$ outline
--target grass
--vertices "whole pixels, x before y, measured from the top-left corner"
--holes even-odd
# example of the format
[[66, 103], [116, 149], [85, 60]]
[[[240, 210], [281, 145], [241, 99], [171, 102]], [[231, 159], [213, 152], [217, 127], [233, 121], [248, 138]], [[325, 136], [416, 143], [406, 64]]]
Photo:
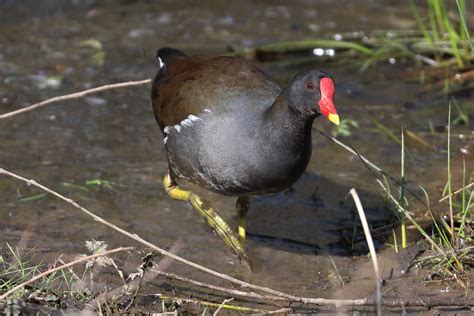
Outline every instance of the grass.
[[[43, 264], [32, 264], [31, 260], [34, 254], [34, 249], [23, 254], [15, 247], [13, 247], [7, 243], [8, 253], [4, 256], [0, 256], [0, 293], [6, 292], [17, 285], [28, 280], [42, 272], [40, 271], [48, 268]], [[54, 305], [59, 302], [61, 297], [68, 293], [73, 293], [70, 289], [74, 276], [69, 272], [60, 271], [62, 272], [53, 273], [44, 278], [33, 287], [28, 287], [16, 292], [14, 297], [18, 299], [23, 299], [32, 301], [44, 301]], [[11, 260], [6, 259], [7, 255]]]
[[473, 192], [466, 188], [466, 171], [464, 166], [463, 171], [463, 180], [461, 193], [460, 195], [462, 200], [461, 204], [457, 203], [453, 194], [452, 185], [451, 146], [451, 104], [450, 106], [448, 125], [447, 176], [447, 182], [446, 186], [447, 190], [447, 212], [444, 213], [449, 213], [449, 226], [443, 218], [435, 216], [430, 212], [434, 224], [433, 237], [437, 240], [439, 245], [445, 249], [447, 255], [443, 258], [439, 258], [422, 257], [420, 262], [426, 263], [429, 262], [432, 267], [432, 273], [442, 276], [444, 278], [457, 275], [456, 281], [465, 288], [467, 287], [462, 277], [466, 268], [465, 263], [470, 262], [474, 259], [474, 253], [471, 249], [474, 245], [470, 232], [472, 232], [473, 227], [466, 224], [466, 219], [472, 220], [472, 202], [466, 203], [466, 195], [469, 194], [472, 198]]
[[[0, 258], [0, 295], [2, 295], [16, 287], [16, 286], [36, 277], [40, 278], [34, 282], [15, 291], [10, 297], [23, 301], [37, 303], [48, 306], [52, 308], [78, 307], [93, 299], [99, 294], [98, 290], [93, 290], [94, 276], [91, 269], [95, 264], [103, 266], [111, 265], [118, 269], [111, 258], [104, 256], [100, 256], [93, 260], [86, 261], [81, 277], [70, 266], [68, 270], [62, 269], [43, 276], [42, 273], [51, 269], [65, 264], [60, 256], [54, 263], [46, 265], [42, 263], [34, 264], [35, 253], [34, 249], [24, 253], [20, 252], [16, 247], [13, 247], [7, 243], [7, 251]], [[101, 253], [106, 250], [107, 246], [104, 242], [93, 241], [86, 242], [86, 246], [91, 254]]]
[[[457, 0], [455, 10], [450, 12], [444, 0], [426, 0], [424, 7], [426, 14], [422, 14], [419, 6], [410, 0], [410, 5], [413, 15], [416, 29], [408, 30], [398, 30], [374, 31], [369, 33], [359, 32], [353, 32], [345, 34], [336, 34], [333, 39], [311, 39], [300, 41], [283, 42], [263, 45], [244, 49], [234, 49], [233, 55], [250, 57], [265, 61], [275, 61], [281, 64], [290, 65], [309, 63], [313, 63], [318, 60], [356, 64], [360, 64], [360, 70], [364, 71], [380, 62], [397, 62], [411, 61], [419, 65], [425, 65], [429, 67], [418, 67], [418, 72], [415, 76], [425, 83], [434, 82], [434, 89], [441, 85], [445, 93], [452, 91], [452, 85], [466, 85], [474, 89], [472, 82], [474, 54], [474, 44], [471, 40], [469, 29], [466, 20], [465, 0]], [[450, 17], [457, 14], [459, 25]]]
[[[461, 69], [465, 67], [465, 57], [467, 52], [462, 48], [464, 41], [468, 41], [470, 46], [471, 53], [473, 52], [466, 23], [464, 18], [465, 14], [465, 5], [464, 0], [460, 0], [456, 1], [459, 12], [460, 13], [462, 26], [460, 32], [456, 31], [448, 15], [447, 7], [443, 0], [426, 0], [428, 15], [428, 24], [423, 20], [418, 12], [416, 5], [414, 5], [413, 0], [410, 0], [411, 7], [418, 24], [418, 26], [425, 39], [432, 48], [436, 59], [440, 62], [443, 54], [448, 53], [452, 54], [455, 59], [457, 66]], [[445, 40], [449, 40], [449, 48], [440, 49], [440, 42], [445, 44]]]
[[[426, 199], [426, 206], [430, 215], [432, 223], [430, 233], [415, 220], [411, 220], [420, 233], [427, 238], [427, 252], [416, 261], [421, 265], [429, 267], [431, 277], [437, 275], [442, 280], [453, 279], [465, 289], [469, 289], [469, 276], [466, 272], [466, 267], [474, 267], [474, 247], [472, 219], [472, 212], [474, 204], [474, 191], [469, 188], [467, 182], [468, 175], [466, 174], [465, 161], [463, 165], [463, 178], [460, 191], [458, 189], [454, 195], [453, 186], [451, 154], [451, 127], [452, 123], [451, 116], [451, 102], [449, 106], [447, 137], [447, 181], [442, 199], [446, 204], [442, 205], [443, 211], [434, 213], [427, 191], [421, 187]], [[407, 248], [406, 229], [405, 219], [408, 213], [409, 205], [406, 198], [404, 158], [404, 134], [402, 130], [401, 145], [401, 157], [400, 180], [398, 184], [399, 196], [398, 202], [386, 182], [385, 186], [385, 192], [395, 205], [400, 222], [401, 238], [401, 248]], [[441, 214], [449, 214], [447, 221]]]
[[[431, 233], [433, 238], [443, 250], [443, 253], [429, 249], [417, 260], [418, 264], [429, 268], [429, 273], [426, 279], [430, 281], [437, 279], [438, 282], [443, 282], [447, 280], [455, 281], [468, 291], [470, 282], [469, 269], [472, 269], [474, 260], [474, 242], [472, 238], [472, 201], [473, 191], [466, 188], [461, 190], [461, 197], [463, 200], [468, 193], [471, 197], [469, 203], [459, 205], [452, 199], [448, 199], [446, 208], [454, 211], [454, 215], [452, 219], [453, 226], [449, 225], [444, 218], [433, 214], [432, 209], [429, 210], [432, 221]], [[469, 218], [469, 224], [465, 225], [464, 218]], [[424, 191], [427, 201], [429, 201], [428, 194]]]
[[[448, 104], [446, 164], [447, 171], [445, 188], [438, 202], [432, 203], [427, 192], [422, 186], [418, 186], [424, 195], [425, 201], [406, 185], [406, 177], [405, 162], [406, 158], [405, 131], [402, 129], [400, 138], [379, 122], [375, 122], [376, 126], [387, 135], [387, 137], [400, 146], [400, 177], [396, 178], [388, 174], [375, 164], [359, 154], [355, 149], [334, 138], [333, 141], [359, 158], [373, 174], [400, 222], [399, 229], [393, 231], [393, 246], [396, 253], [401, 248], [406, 248], [414, 243], [418, 243], [424, 247], [425, 251], [417, 260], [417, 264], [428, 269], [427, 280], [437, 279], [437, 282], [452, 280], [467, 290], [473, 277], [469, 275], [474, 267], [474, 228], [473, 221], [474, 199], [474, 172], [469, 173], [466, 169], [465, 157], [463, 155], [462, 178], [462, 183], [455, 185], [453, 181], [451, 133], [452, 126], [459, 123], [460, 111], [458, 111], [456, 118], [452, 119], [452, 109], [460, 109], [459, 105], [453, 97]], [[407, 222], [411, 223], [416, 228], [423, 238], [422, 240], [408, 242], [407, 233]], [[426, 211], [429, 217], [428, 225], [426, 219], [415, 206], [414, 201], [419, 202]], [[382, 180], [377, 179], [379, 173]], [[461, 187], [456, 191], [454, 187]], [[413, 216], [418, 213], [418, 217]]]

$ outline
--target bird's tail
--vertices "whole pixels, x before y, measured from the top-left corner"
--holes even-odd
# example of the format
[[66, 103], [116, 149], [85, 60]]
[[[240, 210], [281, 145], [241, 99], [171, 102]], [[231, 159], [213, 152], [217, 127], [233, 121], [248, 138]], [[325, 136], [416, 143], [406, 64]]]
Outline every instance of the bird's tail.
[[180, 51], [180, 50], [168, 47], [164, 47], [157, 50], [157, 57], [160, 63], [160, 67], [163, 67], [163, 65], [169, 64], [178, 59], [179, 59], [183, 58], [188, 56], [187, 55]]
[[179, 50], [172, 48], [164, 47], [157, 50], [157, 58], [160, 64], [160, 69], [154, 79], [152, 85], [151, 93], [152, 103], [156, 120], [162, 129], [164, 128], [159, 115], [161, 111], [159, 99], [160, 95], [159, 90], [160, 85], [167, 79], [168, 73], [168, 68], [164, 65], [169, 65], [178, 60], [188, 56]]

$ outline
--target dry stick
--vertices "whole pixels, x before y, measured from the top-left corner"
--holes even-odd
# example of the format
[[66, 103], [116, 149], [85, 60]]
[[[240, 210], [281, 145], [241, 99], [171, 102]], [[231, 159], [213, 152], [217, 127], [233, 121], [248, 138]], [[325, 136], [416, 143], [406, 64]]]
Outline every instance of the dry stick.
[[377, 257], [374, 244], [372, 238], [364, 210], [358, 195], [356, 189], [352, 188], [349, 192], [351, 194], [357, 208], [362, 225], [370, 252], [375, 274], [376, 282], [376, 295], [377, 315], [380, 316], [382, 315], [381, 302], [382, 295], [381, 294], [381, 281], [378, 263]]
[[429, 298], [426, 300], [418, 298], [414, 298], [411, 300], [398, 299], [388, 300], [384, 300], [383, 305], [389, 307], [422, 307], [426, 309], [431, 309], [437, 307], [445, 308], [450, 307], [464, 308], [472, 310], [474, 303], [468, 298], [463, 297], [459, 298], [440, 298]]
[[[437, 298], [429, 297], [425, 299], [417, 298], [415, 297], [407, 299], [400, 298], [390, 299], [385, 299], [382, 301], [382, 305], [388, 307], [400, 308], [401, 307], [421, 307], [427, 309], [431, 309], [437, 307], [449, 307], [464, 308], [472, 310], [474, 309], [474, 301], [469, 297], [463, 297], [457, 297], [451, 298], [445, 297]], [[376, 304], [371, 300], [369, 300], [366, 305], [369, 306]]]
[[132, 250], [134, 247], [122, 247], [102, 252], [88, 256], [80, 258], [52, 269], [46, 271], [20, 284], [16, 286], [2, 295], [0, 297], [0, 301], [5, 299], [16, 291], [30, 284], [39, 279], [57, 271], [67, 268], [79, 263], [93, 259], [98, 257], [105, 256], [118, 252]]
[[[358, 152], [351, 146], [345, 144], [334, 137], [328, 135], [318, 129], [314, 128], [312, 129], [315, 130], [325, 137], [327, 137], [340, 146], [353, 154], [358, 157], [370, 172], [374, 173], [374, 170], [388, 178], [399, 186], [404, 186], [399, 180], [392, 176], [370, 161], [365, 157]], [[424, 202], [420, 197], [408, 188], [404, 189], [409, 193], [421, 204], [427, 209], [431, 207]], [[376, 178], [375, 174], [374, 176], [375, 180]]]
[[213, 270], [183, 258], [156, 246], [135, 234], [133, 234], [109, 222], [86, 209], [74, 201], [40, 184], [33, 180], [27, 179], [4, 169], [0, 167], [0, 174], [4, 174], [20, 180], [37, 187], [47, 192], [72, 205], [97, 221], [117, 231], [126, 236], [155, 250], [161, 254], [168, 256], [178, 261], [215, 276], [240, 285], [240, 286], [262, 291], [277, 296], [286, 298], [289, 300], [305, 304], [326, 305], [344, 306], [351, 305], [364, 305], [368, 299], [341, 300], [317, 298], [305, 298], [291, 295], [268, 288], [248, 283]]
[[231, 298], [227, 299], [223, 300], [223, 301], [216, 310], [213, 315], [213, 316], [217, 316], [219, 311], [228, 303], [234, 300], [234, 298]]
[[474, 186], [474, 182], [471, 183], [459, 189], [454, 192], [453, 192], [449, 195], [447, 195], [440, 199], [438, 202], [439, 203], [447, 199], [451, 196], [452, 196], [456, 195], [464, 190], [468, 189]]
[[6, 113], [0, 115], [0, 120], [3, 119], [12, 117], [23, 113], [28, 112], [47, 105], [50, 104], [68, 100], [80, 98], [90, 94], [107, 90], [133, 86], [142, 85], [146, 84], [151, 82], [151, 79], [145, 79], [147, 80], [133, 81], [113, 84], [109, 84], [86, 90], [70, 94], [59, 96], [54, 97], [32, 105], [26, 107], [21, 109]]
[[157, 270], [152, 268], [151, 271], [164, 276], [168, 278], [168, 279], [172, 279], [176, 280], [203, 288], [207, 288], [212, 290], [225, 293], [236, 296], [261, 300], [264, 301], [282, 301], [288, 303], [292, 302], [286, 298], [270, 295], [264, 295], [253, 292], [246, 292], [238, 290], [230, 289], [217, 286], [198, 281], [180, 276], [173, 273], [168, 273], [163, 271]]
[[[198, 281], [190, 279], [171, 273], [164, 272], [154, 268], [149, 269], [154, 273], [160, 274], [170, 279], [176, 280], [193, 285], [233, 295], [256, 299], [260, 299], [264, 301], [280, 301], [290, 303], [290, 301], [285, 299], [285, 298], [267, 295], [263, 295], [252, 292], [247, 292], [219, 287]], [[400, 299], [395, 299], [391, 300], [383, 300], [381, 305], [390, 307], [411, 306], [416, 307], [418, 306], [428, 308], [439, 306], [446, 306], [450, 305], [457, 306], [471, 306], [472, 304], [467, 303], [469, 300], [450, 300], [452, 301], [435, 300], [431, 299], [427, 302], [421, 299], [408, 300]], [[368, 300], [366, 305], [375, 305], [374, 301]], [[285, 311], [291, 311], [287, 308], [284, 308]]]
[[[192, 298], [185, 298], [174, 296], [168, 296], [159, 294], [155, 294], [152, 296], [165, 300], [170, 300], [180, 303], [178, 304], [186, 303], [190, 303], [210, 307], [219, 307], [221, 304]], [[275, 311], [271, 311], [254, 308], [250, 307], [225, 304], [223, 308], [233, 311], [244, 313], [258, 313], [263, 315], [270, 314], [277, 312], [283, 311], [282, 309]], [[165, 315], [173, 312], [164, 312], [159, 315]], [[176, 315], [178, 315], [177, 313], [176, 311]]]

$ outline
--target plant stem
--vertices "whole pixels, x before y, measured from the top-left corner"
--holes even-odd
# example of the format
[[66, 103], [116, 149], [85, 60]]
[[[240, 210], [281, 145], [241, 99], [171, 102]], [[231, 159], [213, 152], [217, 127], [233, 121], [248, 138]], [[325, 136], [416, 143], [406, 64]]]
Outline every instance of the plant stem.
[[[405, 154], [404, 131], [402, 126], [401, 137], [401, 172], [400, 183], [401, 181], [400, 190], [400, 204], [405, 208], [406, 208], [405, 201], [405, 162], [404, 164], [405, 158]], [[407, 248], [406, 229], [405, 216], [403, 212], [401, 214], [401, 223], [402, 249]]]
[[456, 0], [456, 2], [458, 9], [460, 17], [462, 27], [464, 31], [464, 33], [468, 41], [470, 46], [471, 52], [474, 52], [474, 45], [470, 38], [470, 34], [465, 20], [465, 3], [463, 0], [461, 5], [460, 0]]
[[453, 245], [454, 243], [454, 218], [453, 211], [452, 192], [451, 165], [450, 150], [451, 140], [450, 142], [451, 126], [451, 101], [449, 102], [448, 119], [448, 135], [447, 162], [448, 182], [447, 187], [448, 185], [449, 205], [450, 227], [451, 241], [452, 239]]

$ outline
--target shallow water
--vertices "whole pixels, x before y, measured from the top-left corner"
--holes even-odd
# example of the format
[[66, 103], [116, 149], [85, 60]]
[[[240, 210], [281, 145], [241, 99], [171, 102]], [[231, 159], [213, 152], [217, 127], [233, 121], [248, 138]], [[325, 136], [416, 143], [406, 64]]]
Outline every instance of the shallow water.
[[[174, 46], [189, 52], [216, 54], [224, 53], [229, 45], [239, 48], [263, 43], [316, 37], [357, 30], [414, 28], [410, 8], [391, 1], [325, 1], [295, 1], [290, 8], [282, 2], [232, 3], [216, 1], [203, 1], [198, 8], [189, 2], [163, 1], [158, 3], [121, 1], [117, 3], [88, 1], [59, 5], [51, 1], [38, 5], [31, 1], [0, 3], [0, 114], [47, 98], [105, 84], [153, 77], [157, 69], [154, 58], [157, 47]], [[240, 269], [237, 260], [187, 204], [169, 199], [161, 187], [161, 178], [167, 170], [161, 135], [152, 115], [148, 85], [106, 92], [54, 105], [0, 122], [0, 166], [55, 189], [119, 226], [165, 248], [180, 242], [179, 255], [219, 271], [233, 275]], [[358, 159], [314, 131], [313, 137], [314, 153], [307, 172], [292, 189], [278, 195], [252, 199], [248, 222], [250, 237], [248, 247], [254, 266], [252, 273], [245, 274], [246, 280], [298, 295], [316, 297], [338, 297], [341, 285], [334, 276], [333, 261], [343, 279], [350, 280], [362, 261], [367, 263], [365, 243], [352, 202], [346, 195], [351, 187], [358, 189], [372, 225], [380, 228], [376, 246], [381, 247], [392, 228], [393, 214], [387, 209], [372, 175]], [[375, 126], [373, 120], [377, 120], [398, 134], [401, 126], [422, 136], [433, 148], [423, 146], [409, 138], [406, 142], [412, 158], [407, 161], [407, 177], [411, 187], [419, 193], [418, 183], [427, 188], [436, 199], [446, 180], [446, 143], [447, 101], [425, 91], [417, 82], [403, 80], [411, 65], [384, 63], [361, 74], [357, 65], [336, 66], [316, 60], [310, 66], [332, 73], [337, 85], [336, 105], [342, 119], [351, 118], [360, 123], [348, 141], [363, 154], [392, 175], [399, 175], [400, 148]], [[43, 192], [4, 176], [0, 181], [0, 250], [6, 242], [28, 249], [34, 247], [46, 258], [53, 259], [62, 253], [71, 254], [84, 253], [84, 240], [105, 240], [110, 246], [129, 245], [130, 241], [52, 197], [28, 203], [18, 199]], [[474, 124], [453, 127], [452, 154], [456, 187], [460, 187], [461, 147], [470, 149], [472, 153], [465, 156], [467, 171], [474, 170], [472, 150]], [[267, 62], [261, 66], [285, 84], [301, 67]], [[89, 59], [95, 51], [79, 47], [80, 43], [91, 38], [101, 41], [105, 52], [104, 67], [97, 66]], [[208, 198], [230, 223], [234, 225], [233, 199], [210, 194]], [[86, 180], [99, 179], [111, 181], [113, 185], [99, 189], [91, 187], [86, 191], [62, 184], [66, 182], [83, 186]], [[204, 280], [211, 279], [189, 268], [174, 263], [169, 270]], [[464, 93], [456, 98], [472, 116], [474, 109], [472, 95]], [[322, 118], [313, 125], [329, 133], [333, 127]], [[371, 284], [353, 295], [367, 296], [374, 290]], [[429, 122], [441, 132], [429, 133]]]

